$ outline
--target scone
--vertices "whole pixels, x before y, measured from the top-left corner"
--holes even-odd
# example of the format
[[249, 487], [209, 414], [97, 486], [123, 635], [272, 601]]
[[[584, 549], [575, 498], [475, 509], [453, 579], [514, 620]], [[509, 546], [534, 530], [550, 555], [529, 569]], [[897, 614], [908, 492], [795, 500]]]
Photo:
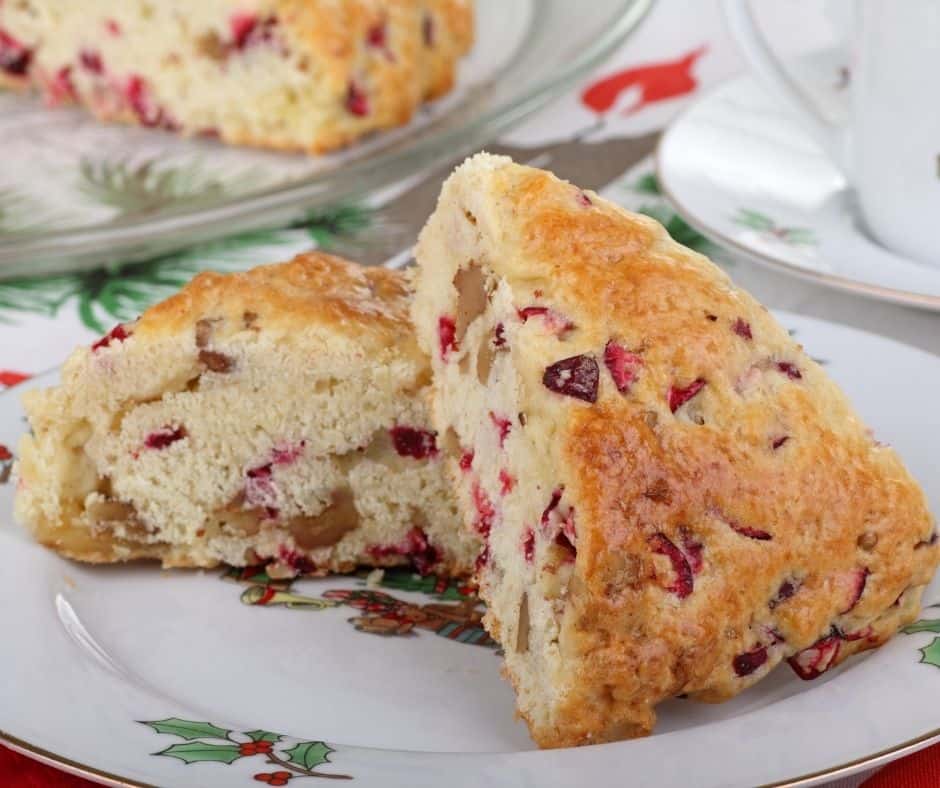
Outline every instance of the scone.
[[435, 434], [428, 425], [429, 364], [418, 348], [408, 316], [409, 292], [403, 273], [377, 268], [363, 268], [331, 256], [315, 253], [238, 274], [201, 273], [178, 294], [146, 311], [136, 322], [120, 325], [94, 345], [76, 350], [64, 366], [61, 385], [23, 397], [32, 431], [21, 443], [15, 506], [17, 515], [41, 543], [71, 558], [97, 563], [157, 558], [165, 567], [267, 564], [270, 576], [352, 570], [358, 565], [412, 565], [419, 571], [461, 575], [470, 571], [480, 545], [462, 529]]
[[0, 86], [40, 89], [51, 104], [80, 102], [102, 120], [120, 121], [195, 135], [216, 136], [228, 143], [321, 153], [343, 146], [369, 132], [407, 123], [421, 103], [451, 90], [457, 63], [474, 39], [472, 0], [165, 0], [134, 4], [119, 0], [20, 0], [0, 3]]
[[413, 317], [422, 347], [433, 357], [435, 426], [456, 455], [460, 500], [471, 525], [485, 542], [477, 574], [488, 611], [485, 625], [505, 649], [505, 667], [535, 741], [543, 747], [578, 745], [646, 734], [654, 727], [656, 703], [683, 693], [708, 702], [726, 700], [764, 677], [784, 659], [804, 678], [813, 678], [854, 653], [878, 646], [918, 614], [921, 595], [938, 562], [937, 536], [923, 493], [893, 450], [875, 441], [840, 390], [762, 307], [706, 258], [673, 242], [661, 225], [543, 172], [483, 153], [462, 164], [445, 184], [437, 208], [420, 236]]

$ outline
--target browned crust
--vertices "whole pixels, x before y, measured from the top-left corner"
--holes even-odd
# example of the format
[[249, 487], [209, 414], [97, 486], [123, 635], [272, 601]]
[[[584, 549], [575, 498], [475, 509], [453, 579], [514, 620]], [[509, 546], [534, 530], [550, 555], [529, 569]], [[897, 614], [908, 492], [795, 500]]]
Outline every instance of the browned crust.
[[[928, 544], [935, 528], [924, 494], [893, 450], [874, 441], [840, 390], [759, 304], [705, 258], [673, 242], [657, 222], [628, 212], [590, 193], [588, 205], [575, 188], [548, 173], [505, 163], [471, 187], [486, 190], [492, 212], [477, 223], [499, 237], [488, 249], [490, 267], [524, 299], [536, 289], [578, 327], [557, 349], [558, 358], [590, 352], [599, 362], [601, 381], [596, 405], [550, 394], [532, 379], [528, 397], [547, 397], [556, 429], [553, 439], [559, 479], [577, 516], [577, 559], [560, 638], [567, 680], [551, 726], [530, 723], [534, 739], [543, 747], [578, 745], [649, 733], [655, 721], [654, 705], [684, 692], [712, 701], [730, 698], [766, 674], [766, 667], [740, 678], [732, 668], [733, 658], [762, 644], [759, 633], [771, 628], [784, 638], [784, 646], [770, 650], [769, 665], [809, 647], [836, 627], [849, 634], [873, 628], [864, 638], [843, 642], [838, 658], [879, 645], [918, 614], [920, 594], [940, 560], [940, 544]], [[665, 588], [674, 580], [670, 564], [650, 548], [650, 538], [659, 533], [681, 546], [685, 530], [701, 543], [704, 564], [685, 599]], [[605, 345], [611, 338], [643, 356], [640, 377], [627, 394], [618, 393], [603, 363]], [[697, 400], [703, 424], [669, 411], [668, 391], [698, 379], [708, 381]], [[841, 575], [867, 569], [864, 593], [849, 613]], [[783, 581], [795, 576], [803, 581], [795, 595], [770, 609]], [[768, 532], [769, 539], [752, 539], [730, 528], [728, 520]], [[739, 384], [755, 365], [764, 382], [753, 391]], [[792, 363], [801, 375], [795, 380], [774, 367], [777, 361]], [[746, 321], [751, 339], [733, 330], [736, 320]], [[783, 434], [788, 441], [774, 449], [773, 440]]]
[[413, 348], [415, 341], [408, 313], [409, 293], [406, 276], [402, 272], [380, 267], [366, 268], [325, 253], [311, 252], [298, 255], [289, 262], [260, 266], [245, 272], [224, 274], [205, 272], [199, 274], [177, 294], [147, 310], [133, 329], [140, 336], [176, 333], [207, 315], [226, 317], [228, 325], [243, 326], [246, 312], [255, 316], [248, 321], [286, 335], [316, 326], [335, 329], [370, 348], [383, 347]]

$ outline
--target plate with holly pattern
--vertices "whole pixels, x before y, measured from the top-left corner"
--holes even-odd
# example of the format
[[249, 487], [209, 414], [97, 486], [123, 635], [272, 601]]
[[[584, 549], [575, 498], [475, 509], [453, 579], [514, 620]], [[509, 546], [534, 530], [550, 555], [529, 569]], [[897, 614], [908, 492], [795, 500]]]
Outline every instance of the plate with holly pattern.
[[[0, 653], [0, 741], [34, 757], [107, 784], [228, 786], [345, 784], [372, 787], [564, 785], [622, 786], [627, 772], [639, 783], [667, 788], [742, 785], [811, 785], [866, 768], [940, 740], [940, 583], [927, 590], [922, 618], [879, 650], [850, 660], [814, 681], [802, 681], [784, 666], [727, 704], [709, 705], [678, 699], [662, 704], [657, 732], [648, 738], [572, 749], [537, 751], [514, 712], [513, 691], [500, 677], [500, 653], [481, 625], [482, 607], [469, 586], [403, 570], [317, 579], [275, 580], [254, 569], [165, 572], [147, 565], [91, 567], [68, 562], [35, 544], [12, 520], [14, 448], [27, 426], [19, 403], [22, 391], [56, 382], [51, 372], [0, 394], [0, 600], [3, 646]], [[940, 389], [940, 361], [934, 356], [884, 338], [818, 320], [785, 313], [780, 318], [845, 388], [878, 436], [898, 449], [938, 510], [940, 488], [934, 448], [940, 441], [934, 393]]]
[[[685, 220], [712, 241], [731, 248], [749, 260], [816, 283], [872, 298], [940, 312], [940, 267], [917, 262], [880, 245], [867, 232], [857, 208], [854, 192], [841, 174], [802, 127], [798, 119], [749, 75], [722, 85], [693, 104], [663, 134], [656, 157], [659, 184]], [[794, 60], [792, 68], [823, 108], [844, 107], [849, 76], [847, 55], [834, 49]]]

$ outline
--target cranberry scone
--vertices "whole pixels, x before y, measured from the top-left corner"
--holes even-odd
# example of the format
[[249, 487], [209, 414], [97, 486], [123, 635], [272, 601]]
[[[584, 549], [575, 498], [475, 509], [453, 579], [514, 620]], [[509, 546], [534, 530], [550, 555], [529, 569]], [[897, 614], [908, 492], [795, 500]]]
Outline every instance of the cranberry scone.
[[357, 565], [413, 565], [418, 571], [460, 575], [470, 572], [480, 544], [463, 529], [434, 432], [428, 426], [429, 364], [417, 345], [408, 315], [409, 291], [404, 274], [380, 268], [363, 268], [328, 255], [310, 253], [288, 262], [230, 275], [202, 273], [174, 297], [149, 309], [136, 322], [120, 325], [92, 346], [77, 349], [64, 366], [61, 385], [24, 396], [32, 434], [22, 439], [15, 512], [42, 543], [71, 558], [97, 563], [156, 558], [166, 567], [267, 564], [271, 576], [353, 570]]
[[542, 747], [577, 745], [648, 734], [654, 726], [656, 703], [684, 693], [709, 702], [731, 698], [787, 659], [802, 678], [813, 678], [856, 652], [878, 646], [918, 614], [921, 595], [938, 562], [937, 537], [924, 495], [893, 450], [875, 441], [838, 388], [765, 309], [706, 258], [672, 241], [662, 226], [537, 169], [514, 165], [509, 158], [479, 154], [451, 175], [417, 245], [418, 274], [412, 312], [421, 345], [433, 357], [433, 417], [444, 446], [452, 447], [462, 509], [485, 544], [478, 560], [478, 580], [488, 611], [485, 624], [505, 650], [505, 666], [534, 739]]
[[318, 153], [341, 147], [369, 132], [407, 123], [422, 103], [450, 91], [458, 62], [473, 40], [473, 0], [166, 0], [134, 4], [119, 0], [10, 0], [0, 3], [0, 86], [40, 89], [51, 104], [78, 102], [88, 107], [99, 119], [132, 123], [195, 135], [218, 136], [223, 142]]

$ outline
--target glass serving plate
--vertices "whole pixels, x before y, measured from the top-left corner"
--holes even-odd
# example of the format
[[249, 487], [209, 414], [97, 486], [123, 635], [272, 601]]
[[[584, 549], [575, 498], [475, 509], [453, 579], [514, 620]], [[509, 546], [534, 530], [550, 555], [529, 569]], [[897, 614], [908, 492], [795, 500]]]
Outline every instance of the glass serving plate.
[[0, 92], [0, 278], [68, 271], [144, 258], [231, 233], [284, 225], [318, 207], [347, 200], [398, 182], [422, 169], [469, 152], [502, 133], [561, 92], [615, 49], [640, 22], [653, 0], [593, 0], [588, 4], [559, 0], [477, 0], [476, 44], [461, 66], [454, 93], [424, 108], [408, 127], [375, 135], [340, 153], [316, 157], [228, 147], [209, 140], [184, 139], [159, 131], [97, 123], [80, 109], [46, 109], [37, 98]]

